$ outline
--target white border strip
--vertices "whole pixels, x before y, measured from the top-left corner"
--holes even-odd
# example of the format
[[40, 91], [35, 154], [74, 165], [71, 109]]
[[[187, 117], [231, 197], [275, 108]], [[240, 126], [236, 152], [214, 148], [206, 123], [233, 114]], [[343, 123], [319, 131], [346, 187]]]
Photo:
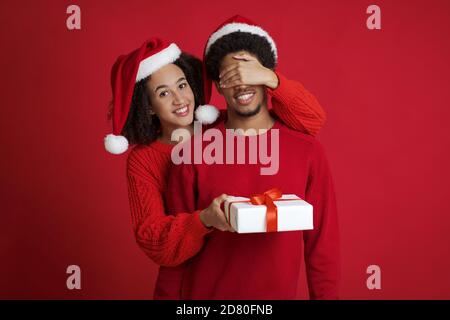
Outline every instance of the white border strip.
[[271, 47], [275, 57], [276, 62], [278, 57], [277, 52], [277, 48], [274, 41], [266, 31], [259, 27], [250, 25], [243, 23], [231, 23], [227, 24], [211, 35], [208, 41], [206, 46], [205, 55], [208, 54], [210, 48], [212, 44], [222, 37], [226, 35], [230, 34], [234, 32], [245, 32], [261, 36], [265, 38], [269, 43]]
[[181, 54], [181, 50], [179, 48], [175, 43], [171, 43], [168, 47], [153, 55], [141, 61], [139, 67], [136, 78], [136, 82], [140, 81], [140, 80], [144, 79], [161, 68], [173, 62], [178, 59]]

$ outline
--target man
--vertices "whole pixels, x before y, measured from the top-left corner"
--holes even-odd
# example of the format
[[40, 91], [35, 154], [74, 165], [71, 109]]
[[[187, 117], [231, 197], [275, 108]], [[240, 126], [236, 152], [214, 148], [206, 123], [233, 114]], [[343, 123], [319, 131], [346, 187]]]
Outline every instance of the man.
[[[339, 242], [337, 216], [333, 184], [328, 165], [322, 148], [314, 138], [291, 130], [272, 117], [268, 110], [266, 92], [263, 85], [247, 86], [236, 58], [250, 61], [256, 59], [267, 68], [274, 70], [277, 58], [276, 46], [272, 38], [262, 29], [246, 19], [237, 16], [225, 22], [210, 36], [205, 52], [205, 61], [208, 74], [227, 103], [227, 119], [215, 126], [227, 139], [226, 129], [257, 130], [259, 138], [266, 138], [268, 152], [279, 152], [278, 170], [268, 175], [261, 174], [262, 163], [251, 163], [225, 162], [228, 150], [224, 151], [223, 160], [213, 164], [182, 164], [173, 167], [168, 183], [167, 204], [170, 212], [191, 212], [208, 206], [212, 199], [223, 193], [232, 195], [249, 197], [256, 193], [260, 193], [277, 186], [286, 194], [296, 194], [314, 206], [314, 230], [244, 234], [238, 234], [231, 229], [221, 228], [209, 233], [201, 251], [187, 262], [173, 270], [172, 278], [166, 275], [166, 290], [179, 293], [180, 299], [295, 299], [302, 256], [302, 239], [304, 243], [304, 253], [309, 290], [311, 299], [337, 299], [339, 278]], [[218, 224], [217, 220], [223, 219], [223, 212], [217, 203], [202, 212], [201, 217], [204, 224], [212, 227]], [[234, 134], [231, 139], [245, 139], [245, 145], [249, 146], [252, 136]], [[247, 147], [244, 159], [249, 159], [251, 150]], [[200, 140], [192, 139], [191, 147]], [[235, 147], [233, 157], [239, 156]], [[203, 150], [209, 144], [201, 144]], [[285, 80], [279, 78], [274, 80], [280, 82]]]

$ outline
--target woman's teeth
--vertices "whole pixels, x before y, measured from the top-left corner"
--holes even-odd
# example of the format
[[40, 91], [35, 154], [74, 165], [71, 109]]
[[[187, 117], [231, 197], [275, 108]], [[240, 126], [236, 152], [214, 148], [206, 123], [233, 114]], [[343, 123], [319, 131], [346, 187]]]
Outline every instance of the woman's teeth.
[[188, 107], [186, 106], [181, 108], [180, 108], [174, 111], [175, 114], [178, 115], [184, 116], [185, 115], [188, 113]]

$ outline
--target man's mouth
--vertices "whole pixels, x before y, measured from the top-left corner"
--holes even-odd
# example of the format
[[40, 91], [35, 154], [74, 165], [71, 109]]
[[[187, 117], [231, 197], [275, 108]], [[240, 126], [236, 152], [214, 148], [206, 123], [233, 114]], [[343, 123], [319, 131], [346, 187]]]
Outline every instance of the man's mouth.
[[187, 105], [185, 105], [173, 111], [174, 114], [181, 117], [187, 116], [189, 113], [189, 106]]
[[239, 104], [242, 105], [249, 105], [252, 101], [255, 95], [255, 91], [244, 91], [246, 92], [241, 92], [235, 95], [234, 97]]

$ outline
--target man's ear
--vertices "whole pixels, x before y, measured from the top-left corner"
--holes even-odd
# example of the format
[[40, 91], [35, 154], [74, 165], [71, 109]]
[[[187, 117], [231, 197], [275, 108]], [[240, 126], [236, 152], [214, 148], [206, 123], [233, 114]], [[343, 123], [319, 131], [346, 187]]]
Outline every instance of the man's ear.
[[220, 95], [223, 95], [222, 88], [220, 86], [218, 81], [213, 81], [215, 86], [217, 90]]

